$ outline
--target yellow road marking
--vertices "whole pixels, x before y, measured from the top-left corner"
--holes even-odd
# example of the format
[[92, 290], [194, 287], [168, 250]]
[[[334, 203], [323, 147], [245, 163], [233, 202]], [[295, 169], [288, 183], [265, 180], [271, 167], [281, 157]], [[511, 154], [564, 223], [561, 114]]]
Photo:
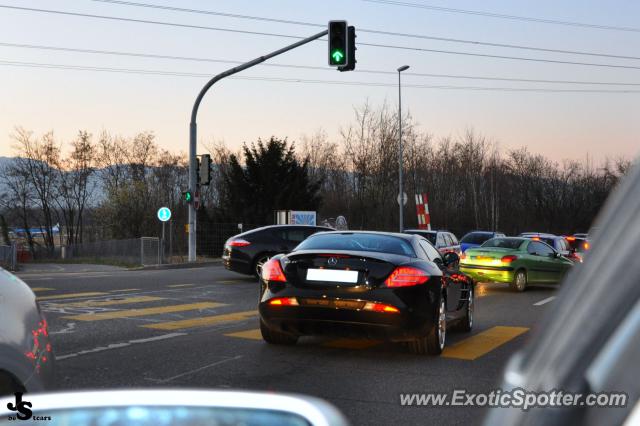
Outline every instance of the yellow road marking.
[[52, 288], [39, 287], [35, 287], [30, 289], [35, 292], [43, 291], [47, 291], [56, 290]]
[[97, 307], [117, 305], [124, 304], [130, 304], [148, 302], [156, 301], [160, 300], [164, 300], [164, 298], [151, 296], [140, 296], [136, 297], [132, 297], [113, 300], [91, 300], [76, 302], [65, 304], [55, 304], [55, 307], [62, 307], [66, 308], [71, 307]]
[[141, 289], [134, 288], [132, 289], [126, 289], [116, 290], [112, 290], [109, 292], [114, 293], [123, 292], [134, 291], [138, 291]]
[[449, 347], [445, 347], [442, 356], [448, 358], [452, 358], [468, 360], [474, 360], [484, 355], [529, 330], [527, 327], [518, 327], [496, 326], [461, 341]]
[[235, 337], [247, 339], [258, 340], [262, 340], [262, 336], [260, 330], [258, 329], [250, 329], [252, 330], [248, 330], [237, 332], [225, 334], [225, 336]]
[[185, 287], [192, 286], [195, 284], [177, 284], [173, 285], [169, 285], [166, 287]]
[[164, 306], [158, 307], [124, 310], [119, 311], [77, 315], [71, 316], [66, 316], [63, 318], [83, 321], [90, 321], [107, 320], [119, 318], [134, 317], [179, 312], [219, 307], [225, 305], [217, 302], [202, 302], [198, 303]]
[[369, 340], [347, 339], [341, 338], [324, 343], [323, 346], [328, 347], [334, 348], [349, 349], [364, 349], [376, 346], [382, 343], [381, 341], [373, 340]]
[[37, 300], [43, 301], [44, 300], [49, 300], [62, 299], [71, 298], [90, 297], [107, 295], [109, 293], [99, 292], [85, 292], [83, 293], [74, 293], [66, 294], [51, 296], [38, 297]]
[[224, 322], [237, 321], [244, 320], [255, 316], [259, 313], [256, 309], [251, 311], [247, 311], [211, 316], [200, 317], [191, 319], [181, 320], [145, 325], [141, 327], [163, 330], [173, 330], [214, 325]]

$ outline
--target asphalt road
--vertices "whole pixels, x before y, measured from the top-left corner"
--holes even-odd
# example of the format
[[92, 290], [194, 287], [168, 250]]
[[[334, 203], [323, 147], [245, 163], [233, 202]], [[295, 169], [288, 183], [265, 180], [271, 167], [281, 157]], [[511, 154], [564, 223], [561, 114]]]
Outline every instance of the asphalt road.
[[318, 396], [335, 404], [354, 425], [425, 424], [479, 424], [485, 409], [474, 407], [405, 407], [400, 404], [400, 393], [450, 392], [454, 389], [465, 389], [472, 392], [488, 392], [496, 387], [508, 357], [521, 346], [552, 299], [555, 290], [548, 288], [532, 288], [524, 293], [513, 293], [506, 286], [481, 283], [478, 287], [474, 330], [470, 333], [448, 332], [448, 347], [442, 357], [413, 356], [402, 345], [382, 342], [309, 337], [292, 347], [271, 346], [263, 342], [259, 336], [256, 307], [259, 288], [255, 280], [226, 271], [220, 265], [189, 269], [130, 271], [119, 269], [67, 265], [28, 270], [19, 274], [35, 291], [48, 318], [57, 360], [59, 390], [108, 388], [169, 387], [269, 390]]

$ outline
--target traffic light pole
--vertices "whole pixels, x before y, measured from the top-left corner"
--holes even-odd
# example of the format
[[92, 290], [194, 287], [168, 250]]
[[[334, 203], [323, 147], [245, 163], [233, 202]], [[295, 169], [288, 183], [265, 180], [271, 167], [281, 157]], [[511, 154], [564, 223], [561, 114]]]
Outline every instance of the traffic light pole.
[[[197, 190], [197, 178], [196, 174], [197, 162], [196, 154], [197, 148], [197, 115], [200, 104], [204, 96], [211, 87], [217, 82], [222, 79], [259, 64], [269, 59], [296, 48], [322, 37], [328, 34], [328, 30], [325, 30], [288, 46], [250, 61], [221, 73], [212, 78], [201, 90], [196, 99], [192, 109], [190, 127], [189, 164], [189, 190], [194, 194]], [[188, 262], [196, 262], [196, 211], [194, 203], [192, 202], [188, 204], [188, 223], [189, 227], [188, 238]]]

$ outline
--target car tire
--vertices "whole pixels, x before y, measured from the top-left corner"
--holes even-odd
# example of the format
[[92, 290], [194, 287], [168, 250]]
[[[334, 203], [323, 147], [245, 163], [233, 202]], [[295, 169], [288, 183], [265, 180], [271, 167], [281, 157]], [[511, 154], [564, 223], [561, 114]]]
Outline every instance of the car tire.
[[260, 279], [261, 271], [262, 267], [271, 257], [270, 255], [260, 254], [255, 261], [253, 265], [253, 272], [254, 276], [258, 279]]
[[429, 332], [427, 336], [419, 338], [409, 342], [410, 351], [415, 354], [422, 355], [428, 354], [436, 356], [441, 354], [444, 348], [446, 341], [446, 305], [445, 298], [441, 296], [436, 319], [438, 321]]
[[260, 329], [262, 337], [264, 341], [270, 344], [283, 345], [292, 345], [297, 344], [298, 336], [292, 334], [279, 332], [271, 329], [262, 321], [260, 321]]
[[475, 296], [473, 285], [471, 285], [469, 291], [469, 299], [466, 307], [465, 314], [462, 319], [460, 323], [460, 330], [465, 332], [469, 332], [472, 330], [474, 317], [473, 317], [475, 306], [474, 296]]
[[17, 392], [25, 392], [24, 387], [18, 384], [15, 379], [10, 375], [0, 370], [0, 398], [10, 396]]
[[526, 290], [527, 284], [527, 275], [525, 270], [521, 269], [515, 272], [513, 280], [509, 286], [515, 291], [522, 292]]

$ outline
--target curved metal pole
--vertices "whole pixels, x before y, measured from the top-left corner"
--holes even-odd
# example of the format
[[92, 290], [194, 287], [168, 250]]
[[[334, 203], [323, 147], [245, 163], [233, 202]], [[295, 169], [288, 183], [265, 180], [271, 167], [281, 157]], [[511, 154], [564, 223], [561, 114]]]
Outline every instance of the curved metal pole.
[[[192, 109], [190, 125], [189, 164], [189, 189], [194, 195], [197, 189], [196, 163], [197, 143], [197, 115], [201, 101], [210, 88], [217, 82], [222, 79], [259, 64], [266, 60], [308, 43], [321, 37], [328, 34], [328, 29], [278, 50], [223, 72], [215, 76], [202, 88], [195, 101]], [[196, 262], [196, 211], [194, 202], [190, 202], [188, 209], [188, 222], [189, 226], [188, 245], [188, 262]]]

